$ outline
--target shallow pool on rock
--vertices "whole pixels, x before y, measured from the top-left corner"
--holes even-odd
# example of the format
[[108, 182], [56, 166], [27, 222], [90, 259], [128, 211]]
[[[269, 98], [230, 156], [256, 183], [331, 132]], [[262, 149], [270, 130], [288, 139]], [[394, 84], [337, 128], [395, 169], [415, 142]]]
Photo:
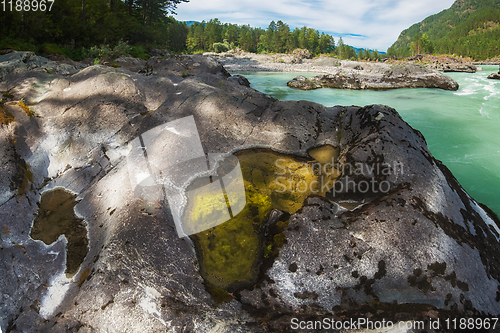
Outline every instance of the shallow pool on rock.
[[[288, 223], [288, 217], [302, 207], [304, 200], [310, 195], [314, 194], [322, 196], [333, 187], [333, 183], [339, 175], [337, 162], [338, 148], [326, 145], [309, 151], [310, 159], [278, 153], [268, 149], [253, 149], [241, 151], [235, 154], [239, 162], [244, 183], [245, 195], [239, 197], [245, 204], [241, 211], [224, 223], [191, 236], [196, 248], [201, 273], [209, 288], [223, 289], [230, 292], [252, 285], [258, 280], [261, 266], [265, 259], [276, 256], [285, 239], [283, 231]], [[209, 191], [196, 191], [196, 195], [188, 196], [188, 203], [184, 212], [186, 220], [196, 224], [205, 223], [220, 216], [218, 210], [223, 200], [232, 206], [243, 206], [235, 200], [239, 198], [228, 190], [224, 197]], [[188, 187], [187, 192], [194, 188], [200, 189], [220, 179], [206, 177], [197, 180]], [[234, 167], [234, 163], [229, 165], [219, 165], [218, 175], [226, 175]]]
[[70, 278], [75, 275], [88, 252], [88, 242], [86, 225], [84, 221], [75, 215], [74, 208], [77, 203], [76, 199], [76, 195], [62, 188], [56, 188], [42, 193], [38, 212], [33, 223], [30, 235], [34, 240], [40, 240], [49, 245], [55, 242], [62, 234], [67, 238], [66, 253], [66, 276]]

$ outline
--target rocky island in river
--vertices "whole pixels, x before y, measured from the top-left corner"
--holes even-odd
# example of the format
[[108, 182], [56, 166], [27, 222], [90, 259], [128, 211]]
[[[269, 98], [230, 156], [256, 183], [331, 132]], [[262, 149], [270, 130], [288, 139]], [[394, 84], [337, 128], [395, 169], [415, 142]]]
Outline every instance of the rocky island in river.
[[[244, 77], [233, 77], [214, 58], [201, 56], [152, 57], [148, 62], [122, 58], [122, 67], [84, 66], [56, 63], [28, 52], [14, 52], [0, 57], [1, 122], [0, 129], [0, 264], [0, 325], [2, 332], [144, 332], [167, 331], [206, 332], [264, 332], [289, 331], [292, 319], [331, 318], [338, 320], [353, 318], [399, 321], [500, 315], [500, 229], [496, 215], [468, 195], [445, 165], [432, 156], [421, 133], [408, 125], [392, 107], [380, 105], [327, 107], [307, 101], [279, 101], [249, 87]], [[165, 198], [168, 183], [154, 183], [147, 174], [196, 149], [204, 153], [201, 167], [218, 167], [211, 156], [238, 158], [220, 178], [194, 178], [180, 185], [196, 218], [211, 215], [219, 203], [248, 202], [240, 211], [245, 213], [197, 234], [180, 237], [176, 215], [180, 208], [176, 201]], [[48, 193], [64, 195], [64, 213], [75, 222], [60, 225], [51, 237], [37, 237], [44, 229], [34, 224], [35, 219], [59, 221], [63, 213], [49, 201]], [[203, 186], [227, 185], [225, 196], [190, 196], [189, 191], [200, 180]], [[225, 263], [247, 264], [255, 275], [241, 278], [234, 266]], [[299, 185], [303, 181], [310, 188], [308, 194], [278, 185]], [[139, 194], [130, 181], [133, 176], [145, 186], [151, 186]], [[320, 170], [336, 185], [321, 187]], [[194, 138], [200, 142], [188, 149], [177, 143]], [[230, 189], [244, 184], [244, 197], [237, 197]], [[130, 155], [148, 163], [130, 168]], [[75, 256], [73, 244], [86, 245], [87, 251]], [[277, 176], [285, 178], [278, 183], [272, 183]], [[189, 126], [179, 127], [184, 119]], [[213, 267], [222, 267], [224, 275]]]
[[322, 88], [352, 89], [356, 90], [363, 89], [381, 90], [401, 88], [437, 88], [454, 91], [458, 90], [459, 84], [447, 76], [435, 70], [430, 69], [424, 66], [412, 63], [402, 64], [364, 63], [357, 63], [353, 62], [346, 65], [337, 67], [333, 73], [315, 76], [308, 79], [303, 76], [299, 76], [288, 82], [287, 85], [292, 88], [307, 90]]
[[459, 87], [458, 83], [440, 71], [458, 71], [475, 72], [477, 67], [456, 57], [433, 57], [429, 56], [415, 57], [411, 61], [393, 60], [385, 62], [372, 62], [343, 60], [327, 56], [322, 56], [315, 58], [306, 50], [295, 50], [293, 54], [260, 55], [243, 52], [230, 52], [218, 55], [212, 54], [231, 72], [257, 71], [298, 72], [317, 72], [323, 74], [307, 79], [301, 75], [287, 83], [289, 87], [307, 90], [316, 89], [325, 87], [343, 89], [367, 89], [380, 90], [402, 88], [438, 88], [446, 90], [456, 91]]

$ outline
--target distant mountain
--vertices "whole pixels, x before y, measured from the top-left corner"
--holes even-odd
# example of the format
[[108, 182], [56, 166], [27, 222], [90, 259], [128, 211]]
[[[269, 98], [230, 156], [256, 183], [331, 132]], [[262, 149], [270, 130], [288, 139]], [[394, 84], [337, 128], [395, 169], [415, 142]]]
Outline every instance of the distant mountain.
[[[363, 48], [358, 48], [351, 46], [355, 51], [357, 53], [359, 53], [360, 50], [366, 50]], [[380, 55], [384, 55], [387, 53], [383, 51], [378, 51], [377, 49], [378, 54]], [[373, 51], [375, 50], [367, 49]]]
[[450, 8], [428, 17], [421, 22], [413, 25], [402, 32], [397, 40], [388, 51], [389, 55], [397, 54], [404, 57], [416, 52], [411, 47], [417, 33], [421, 36], [425, 33], [433, 46], [434, 53], [446, 53], [472, 57], [479, 60], [494, 57], [500, 55], [500, 0], [457, 0]]
[[189, 27], [195, 23], [201, 23], [197, 21], [182, 21], [187, 24], [188, 28]]

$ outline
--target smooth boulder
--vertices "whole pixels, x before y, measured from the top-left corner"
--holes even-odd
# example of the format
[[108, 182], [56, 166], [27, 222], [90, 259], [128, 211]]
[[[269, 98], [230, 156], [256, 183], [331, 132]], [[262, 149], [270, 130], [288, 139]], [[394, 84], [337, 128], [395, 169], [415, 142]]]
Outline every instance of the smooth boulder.
[[354, 63], [349, 67], [345, 66], [335, 69], [335, 73], [315, 76], [305, 80], [296, 78], [286, 83], [289, 87], [307, 90], [322, 88], [351, 89], [356, 90], [364, 89], [381, 90], [401, 88], [437, 88], [454, 91], [458, 90], [459, 84], [447, 76], [435, 70], [429, 69], [424, 66], [410, 63], [391, 65], [383, 63], [366, 63], [362, 66]]
[[[280, 101], [247, 87], [243, 79], [233, 79], [217, 61], [199, 55], [149, 59], [150, 71], [144, 75], [121, 68], [94, 65], [72, 74], [51, 74], [20, 63], [1, 78], [0, 90], [9, 90], [11, 101], [24, 100], [37, 116], [29, 116], [19, 105], [5, 104], [15, 120], [0, 126], [0, 194], [1, 247], [0, 326], [3, 332], [123, 332], [127, 331], [250, 332], [289, 331], [292, 318], [304, 320], [326, 317], [338, 319], [362, 317], [375, 319], [399, 320], [500, 315], [500, 230], [495, 215], [468, 195], [446, 167], [432, 156], [421, 133], [409, 126], [392, 107], [378, 105], [362, 107], [326, 106], [306, 101]], [[340, 186], [323, 196], [310, 195], [300, 210], [290, 216], [278, 255], [262, 267], [261, 278], [255, 285], [235, 292], [222, 300], [209, 293], [199, 270], [198, 258], [190, 238], [178, 238], [169, 204], [161, 200], [148, 202], [133, 193], [127, 163], [128, 143], [157, 126], [193, 115], [205, 152], [226, 154], [258, 147], [307, 158], [309, 150], [326, 144], [339, 149]], [[87, 223], [89, 251], [75, 277], [64, 279], [66, 239], [62, 236], [49, 246], [28, 236], [43, 192], [60, 186], [76, 194], [75, 214]], [[171, 141], [161, 141], [159, 147], [174, 151]], [[36, 63], [45, 60], [29, 57]]]

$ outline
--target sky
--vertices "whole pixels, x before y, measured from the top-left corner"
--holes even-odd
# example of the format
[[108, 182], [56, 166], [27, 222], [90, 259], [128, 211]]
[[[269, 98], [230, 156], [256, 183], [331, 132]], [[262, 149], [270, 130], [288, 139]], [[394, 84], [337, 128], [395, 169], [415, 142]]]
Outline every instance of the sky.
[[266, 28], [272, 20], [276, 21], [281, 20], [292, 28], [306, 26], [332, 35], [337, 42], [340, 36], [345, 43], [355, 47], [374, 49], [385, 51], [396, 41], [401, 31], [422, 20], [426, 17], [448, 8], [453, 4], [454, 0], [421, 0], [417, 1], [409, 0], [304, 0], [191, 0], [187, 3], [182, 3], [177, 6], [175, 19], [182, 21], [207, 21], [213, 18], [218, 18], [222, 23], [249, 24], [253, 27]]

